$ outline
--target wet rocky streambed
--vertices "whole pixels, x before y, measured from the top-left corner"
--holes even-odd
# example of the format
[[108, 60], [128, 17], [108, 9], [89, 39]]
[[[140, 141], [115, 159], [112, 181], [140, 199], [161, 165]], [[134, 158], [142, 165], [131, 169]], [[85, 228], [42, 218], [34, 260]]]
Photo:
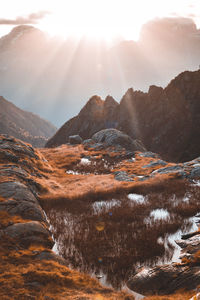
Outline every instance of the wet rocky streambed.
[[51, 231], [56, 242], [54, 250], [64, 257], [71, 268], [77, 269], [99, 279], [101, 283], [107, 286], [111, 286], [116, 289], [120, 289], [125, 286], [126, 281], [142, 267], [146, 265], [150, 267], [167, 263], [174, 261], [179, 262], [180, 248], [174, 241], [180, 239], [182, 234], [197, 230], [199, 218], [195, 217], [199, 212], [200, 197], [199, 196], [199, 185], [191, 184], [190, 191], [185, 192], [181, 197], [174, 194], [162, 193], [151, 193], [147, 195], [141, 195], [133, 193], [107, 200], [92, 201], [91, 199], [79, 201], [63, 201], [62, 205], [56, 206], [51, 206], [46, 209], [47, 216], [51, 225]]

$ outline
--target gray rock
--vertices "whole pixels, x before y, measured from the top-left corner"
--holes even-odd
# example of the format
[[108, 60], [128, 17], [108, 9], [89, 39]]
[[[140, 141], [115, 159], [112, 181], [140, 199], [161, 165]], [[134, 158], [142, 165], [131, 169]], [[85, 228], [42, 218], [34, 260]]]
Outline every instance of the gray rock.
[[11, 162], [17, 162], [19, 161], [19, 157], [13, 154], [12, 154], [9, 152], [5, 150], [0, 149], [0, 157], [1, 157], [5, 160], [7, 160]]
[[128, 181], [132, 181], [134, 180], [130, 177], [129, 176], [125, 171], [116, 171], [118, 172], [114, 172], [115, 178], [116, 180], [121, 181], [125, 181], [130, 182]]
[[154, 158], [159, 158], [159, 155], [155, 153], [149, 151], [149, 152], [140, 153], [139, 156], [143, 157]]
[[9, 201], [0, 202], [0, 211], [6, 211], [11, 215], [18, 215], [25, 219], [33, 220], [36, 221], [46, 222], [46, 219], [44, 214], [43, 211], [40, 206], [36, 204], [31, 202], [25, 201], [7, 200]]
[[145, 151], [145, 149], [140, 142], [136, 141], [135, 141], [126, 134], [118, 130], [114, 129], [105, 129], [96, 133], [92, 136], [92, 140], [93, 140], [97, 143], [103, 143], [106, 147], [115, 146], [120, 146], [128, 150], [137, 151]]
[[145, 295], [159, 294], [159, 295], [172, 293], [180, 289], [195, 289], [200, 283], [200, 267], [195, 267], [180, 265], [173, 263], [169, 265], [159, 266], [149, 269], [145, 268], [138, 273], [129, 280], [127, 284], [128, 287], [138, 293]]
[[189, 176], [190, 179], [196, 179], [200, 178], [200, 166], [197, 166], [193, 168]]
[[154, 167], [160, 165], [165, 166], [168, 164], [164, 161], [162, 160], [159, 160], [155, 161], [151, 163], [150, 163], [147, 165], [142, 166], [142, 168], [149, 168]]
[[22, 200], [27, 201], [38, 204], [38, 202], [37, 200], [31, 191], [23, 184], [19, 182], [9, 182], [11, 181], [7, 182], [0, 183], [0, 195], [3, 197], [7, 199], [12, 198], [16, 200]]
[[178, 245], [182, 248], [181, 253], [181, 258], [190, 256], [200, 250], [200, 234], [198, 234], [186, 240], [177, 240], [175, 241], [177, 245]]
[[105, 149], [105, 145], [102, 143], [94, 143], [92, 146], [93, 149], [98, 151], [99, 150]]
[[41, 245], [48, 248], [52, 248], [54, 244], [53, 240], [52, 239], [50, 231], [44, 227], [41, 223], [36, 221], [31, 221], [33, 222], [21, 223], [17, 223], [12, 225], [8, 227], [3, 231], [5, 235], [7, 235], [16, 241], [21, 246], [26, 248], [30, 246], [31, 245]]
[[63, 265], [66, 265], [66, 262], [62, 257], [51, 251], [43, 251], [41, 252], [35, 256], [35, 259], [40, 260], [49, 260], [56, 261]]
[[82, 144], [86, 146], [92, 146], [94, 143], [95, 142], [91, 139], [87, 139], [83, 141]]
[[154, 175], [155, 173], [164, 174], [173, 173], [179, 171], [177, 172], [181, 171], [180, 172], [182, 171], [183, 173], [183, 168], [181, 166], [177, 165], [168, 167], [164, 168], [161, 168], [152, 172]]
[[6, 176], [4, 175], [10, 176], [14, 176], [12, 175], [19, 177], [25, 178], [28, 177], [28, 173], [26, 171], [19, 167], [17, 167], [13, 165], [8, 168], [2, 168], [0, 171], [0, 176]]
[[14, 143], [4, 143], [0, 144], [0, 149], [3, 150], [9, 150], [15, 153], [16, 152], [20, 154], [23, 154], [32, 158], [39, 159], [39, 158], [35, 153], [34, 149], [31, 147], [25, 144], [18, 140], [18, 142]]
[[69, 136], [69, 142], [71, 145], [80, 144], [81, 144], [83, 140], [82, 139], [79, 135], [72, 135], [74, 136]]

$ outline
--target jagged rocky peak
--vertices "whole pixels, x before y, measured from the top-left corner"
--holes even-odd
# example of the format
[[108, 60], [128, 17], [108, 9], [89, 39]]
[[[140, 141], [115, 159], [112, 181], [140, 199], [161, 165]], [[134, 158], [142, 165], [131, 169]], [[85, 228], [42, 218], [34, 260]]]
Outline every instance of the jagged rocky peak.
[[135, 91], [131, 88], [126, 92], [119, 104], [109, 95], [104, 102], [100, 97], [95, 96], [90, 99], [78, 116], [65, 123], [61, 130], [51, 139], [49, 144], [53, 147], [56, 145], [65, 143], [69, 136], [78, 134], [84, 139], [88, 139], [95, 133], [103, 129], [111, 128], [115, 128], [125, 133], [132, 138], [141, 140], [148, 150], [160, 154], [165, 160], [177, 162], [183, 162], [191, 160], [200, 155], [200, 145], [199, 141], [200, 123], [200, 70], [193, 72], [183, 72], [170, 82], [168, 86], [164, 89], [156, 86], [150, 86], [148, 94], [140, 91]]
[[101, 99], [102, 98], [96, 95], [95, 95], [91, 97], [86, 104], [81, 110], [79, 114], [80, 115], [88, 114], [91, 115], [98, 113], [101, 113], [103, 109], [104, 101]]
[[[108, 127], [114, 127], [115, 127], [115, 125], [112, 121], [112, 120], [117, 108], [118, 108], [119, 104], [120, 103], [116, 102], [112, 96], [108, 95], [105, 100], [104, 103], [104, 118], [106, 121], [108, 125]], [[110, 125], [109, 126], [108, 121], [111, 120], [111, 124]], [[111, 125], [112, 123], [112, 126], [111, 126]]]
[[106, 107], [110, 107], [111, 106], [115, 107], [119, 105], [117, 101], [115, 101], [113, 97], [109, 95], [105, 98], [104, 106]]
[[134, 93], [134, 89], [133, 88], [129, 88], [123, 97], [121, 101], [122, 103], [123, 99], [128, 99], [133, 97]]
[[183, 72], [176, 77], [176, 78], [172, 80], [166, 88], [166, 90], [168, 93], [172, 93], [175, 89], [180, 93], [182, 94], [184, 99], [187, 99], [187, 101], [191, 102], [191, 100], [193, 100], [199, 102], [198, 98], [200, 97], [200, 69], [198, 70], [193, 72], [187, 71]]
[[163, 88], [161, 87], [159, 87], [155, 85], [151, 85], [149, 88], [148, 93], [150, 97], [153, 96], [157, 96], [162, 94], [163, 92]]

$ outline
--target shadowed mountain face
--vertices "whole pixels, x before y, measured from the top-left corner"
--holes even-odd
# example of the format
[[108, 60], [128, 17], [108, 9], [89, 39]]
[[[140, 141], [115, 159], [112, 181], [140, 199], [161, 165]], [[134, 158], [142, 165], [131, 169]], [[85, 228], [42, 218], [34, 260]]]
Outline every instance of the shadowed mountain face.
[[130, 86], [147, 92], [149, 85], [154, 84], [165, 87], [169, 80], [185, 70], [196, 70], [200, 62], [200, 33], [191, 19], [179, 18], [166, 18], [151, 21], [142, 27], [139, 41], [126, 41], [120, 38], [112, 43], [107, 43], [102, 40], [93, 40], [88, 38], [76, 39], [69, 36], [65, 41], [57, 38], [50, 38], [38, 29], [31, 26], [17, 26], [7, 35], [0, 39], [0, 94], [11, 100], [16, 105], [40, 115], [59, 126], [68, 119], [77, 114], [86, 101], [92, 95], [97, 94], [104, 98], [110, 94], [118, 101]]
[[0, 134], [7, 134], [13, 136], [31, 144], [35, 147], [43, 147], [48, 138], [54, 134], [57, 128], [49, 122], [40, 118], [40, 117], [32, 113], [21, 110], [10, 102], [6, 100], [2, 97], [0, 97]]
[[129, 89], [123, 97], [120, 103], [115, 102], [113, 98], [108, 96], [104, 102], [97, 96], [92, 97], [77, 116], [65, 123], [51, 139], [47, 142], [46, 147], [52, 147], [57, 146], [68, 142], [68, 137], [74, 134], [78, 134], [84, 139], [90, 138], [96, 132], [104, 128], [116, 128], [126, 133], [132, 138], [141, 140], [147, 149], [160, 154], [167, 160], [176, 161], [185, 161], [190, 160], [200, 155], [199, 130], [200, 132], [200, 70], [195, 72], [184, 72], [171, 81], [169, 85], [164, 89], [160, 87], [151, 86], [147, 94], [140, 91], [136, 91]]

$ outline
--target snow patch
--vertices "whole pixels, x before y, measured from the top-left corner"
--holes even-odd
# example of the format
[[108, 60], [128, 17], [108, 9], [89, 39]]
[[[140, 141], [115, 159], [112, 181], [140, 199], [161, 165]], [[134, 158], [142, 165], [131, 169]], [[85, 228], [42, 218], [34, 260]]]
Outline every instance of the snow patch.
[[150, 214], [150, 217], [153, 217], [155, 221], [156, 220], [165, 220], [170, 217], [170, 216], [169, 212], [165, 209], [154, 209], [156, 210], [152, 210]]
[[142, 195], [131, 193], [132, 194], [128, 194], [128, 196], [127, 196], [129, 200], [133, 201], [139, 204], [142, 204], [146, 202], [145, 197]]
[[90, 165], [91, 163], [91, 161], [87, 158], [81, 158], [80, 164], [85, 165]]

